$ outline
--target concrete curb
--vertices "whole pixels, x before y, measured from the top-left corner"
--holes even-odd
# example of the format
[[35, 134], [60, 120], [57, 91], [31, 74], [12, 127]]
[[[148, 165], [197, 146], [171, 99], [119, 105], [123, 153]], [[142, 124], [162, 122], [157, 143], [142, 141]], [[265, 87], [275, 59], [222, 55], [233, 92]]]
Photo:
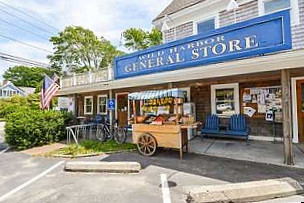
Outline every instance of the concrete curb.
[[190, 191], [187, 198], [187, 202], [197, 202], [201, 203], [210, 202], [253, 202], [276, 198], [284, 197], [299, 194], [303, 192], [303, 189], [299, 183], [295, 180], [291, 178], [283, 178], [279, 179], [274, 179], [248, 182], [231, 184], [210, 186], [204, 186], [196, 188]]
[[[63, 158], [71, 158], [69, 159], [79, 158], [90, 157], [102, 155], [121, 153], [135, 152], [136, 150], [137, 149], [134, 149], [130, 150], [125, 150], [117, 151], [103, 152], [90, 154], [76, 155], [75, 156], [69, 155], [50, 155], [50, 157]], [[42, 156], [44, 156], [43, 154]]]
[[141, 165], [137, 162], [83, 162], [79, 161], [81, 162], [67, 162], [64, 169], [65, 171], [78, 172], [97, 172], [116, 173], [138, 173], [141, 169]]

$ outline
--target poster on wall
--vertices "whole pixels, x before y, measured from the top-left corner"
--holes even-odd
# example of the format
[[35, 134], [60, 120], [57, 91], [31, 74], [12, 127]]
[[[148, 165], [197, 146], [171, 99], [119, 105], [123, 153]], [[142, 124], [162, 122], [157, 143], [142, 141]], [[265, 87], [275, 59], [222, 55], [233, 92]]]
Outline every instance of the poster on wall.
[[263, 87], [245, 88], [243, 90], [243, 110], [244, 114], [250, 116], [248, 113], [249, 110], [254, 109], [256, 114], [259, 115], [264, 115], [265, 117], [266, 112], [267, 112], [271, 110], [277, 112], [281, 112], [282, 110], [282, 93], [281, 86], [271, 86], [267, 87]]

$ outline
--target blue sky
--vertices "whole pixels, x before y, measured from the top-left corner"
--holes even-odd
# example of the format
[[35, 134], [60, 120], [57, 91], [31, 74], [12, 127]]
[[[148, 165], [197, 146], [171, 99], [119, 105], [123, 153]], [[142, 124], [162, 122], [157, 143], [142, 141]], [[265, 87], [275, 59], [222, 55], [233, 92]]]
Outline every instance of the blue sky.
[[[97, 35], [101, 35], [112, 42], [117, 48], [124, 49], [119, 46], [120, 37], [123, 30], [132, 27], [137, 27], [149, 30], [152, 26], [151, 22], [172, 0], [79, 0], [0, 0], [0, 1], [19, 9], [41, 20], [52, 27], [46, 25], [0, 3], [0, 52], [38, 61], [48, 63], [46, 57], [49, 53], [41, 50], [32, 48], [14, 41], [6, 39], [1, 35], [7, 36], [32, 45], [48, 50], [52, 51], [52, 44], [48, 42], [49, 37], [56, 34], [67, 26], [72, 25], [80, 25], [93, 31]], [[7, 68], [16, 65], [0, 60], [0, 80], [2, 79], [2, 75]], [[13, 24], [34, 33], [27, 32], [8, 24]], [[30, 23], [24, 22], [29, 21]]]

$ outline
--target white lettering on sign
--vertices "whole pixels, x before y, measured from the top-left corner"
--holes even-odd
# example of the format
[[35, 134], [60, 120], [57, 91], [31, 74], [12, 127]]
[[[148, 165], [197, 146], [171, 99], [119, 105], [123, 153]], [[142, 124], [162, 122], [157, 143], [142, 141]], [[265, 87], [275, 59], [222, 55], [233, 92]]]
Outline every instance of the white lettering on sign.
[[176, 46], [171, 48], [167, 50], [163, 50], [139, 56], [136, 62], [125, 65], [124, 69], [127, 73], [131, 72], [135, 72], [139, 70], [156, 68], [162, 66], [182, 63], [189, 60], [192, 61], [197, 60], [211, 56], [218, 56], [222, 55], [226, 53], [231, 53], [238, 52], [259, 47], [258, 39], [257, 35], [246, 36], [242, 39], [234, 39], [229, 41], [225, 41], [225, 37], [222, 35], [206, 39], [195, 41], [197, 42], [191, 42], [185, 45]]

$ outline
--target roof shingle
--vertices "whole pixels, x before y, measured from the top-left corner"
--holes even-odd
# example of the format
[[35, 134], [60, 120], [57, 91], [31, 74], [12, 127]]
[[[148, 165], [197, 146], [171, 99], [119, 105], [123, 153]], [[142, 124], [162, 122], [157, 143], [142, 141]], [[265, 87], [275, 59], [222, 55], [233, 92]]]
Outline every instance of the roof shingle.
[[153, 20], [153, 22], [165, 16], [165, 15], [169, 15], [177, 12], [184, 9], [192, 6], [207, 0], [174, 0]]

